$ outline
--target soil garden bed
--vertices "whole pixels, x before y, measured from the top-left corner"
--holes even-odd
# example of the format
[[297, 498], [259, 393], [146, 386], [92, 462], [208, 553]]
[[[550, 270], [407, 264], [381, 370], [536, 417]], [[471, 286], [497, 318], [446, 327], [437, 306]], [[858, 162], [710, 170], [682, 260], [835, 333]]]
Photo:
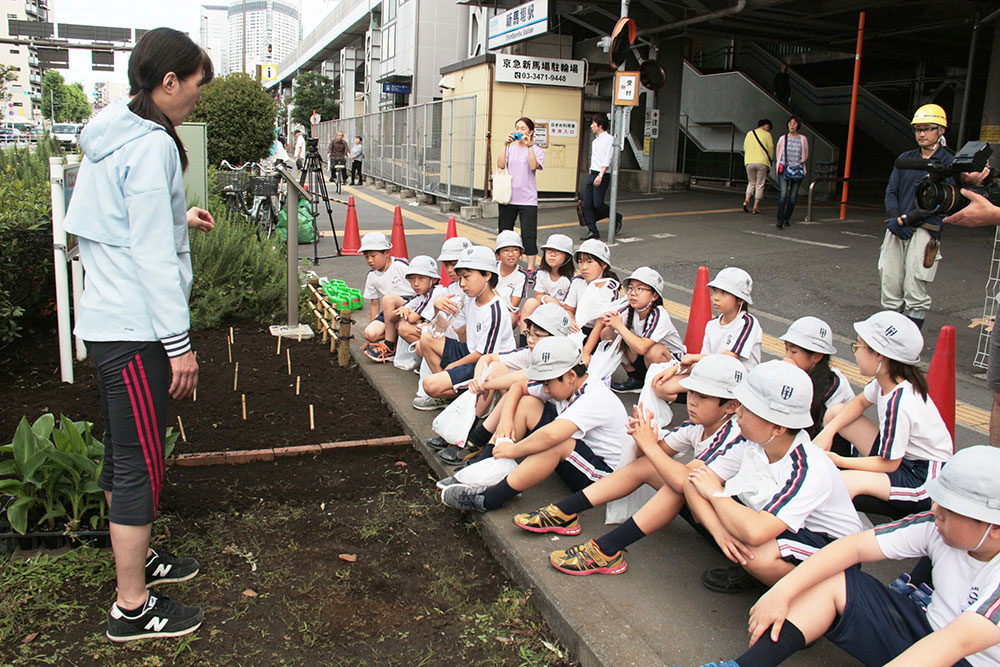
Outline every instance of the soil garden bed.
[[197, 468], [169, 469], [153, 542], [201, 560], [201, 575], [189, 582], [162, 586], [155, 591], [204, 608], [207, 620], [196, 634], [179, 640], [160, 640], [115, 647], [103, 635], [107, 610], [115, 595], [111, 553], [84, 547], [57, 557], [45, 556], [0, 564], [0, 662], [16, 664], [215, 665], [227, 664], [544, 665], [569, 664], [524, 592], [513, 587], [493, 560], [471, 523], [440, 506], [430, 472], [420, 454], [409, 447], [361, 447], [265, 463]]
[[[401, 435], [402, 431], [390, 410], [355, 367], [340, 368], [333, 353], [317, 340], [283, 340], [280, 355], [276, 353], [277, 341], [263, 325], [245, 322], [235, 325], [231, 364], [227, 347], [228, 329], [192, 332], [192, 341], [200, 362], [197, 401], [171, 401], [168, 423], [177, 431], [177, 416], [181, 417], [188, 442], [178, 442], [175, 453], [255, 449]], [[93, 366], [88, 360], [75, 365], [76, 383], [61, 383], [55, 333], [50, 336], [38, 336], [0, 365], [0, 436], [8, 443], [22, 415], [32, 421], [45, 411], [95, 423], [94, 434], [102, 438], [103, 428]], [[313, 405], [315, 429], [310, 431], [309, 405]], [[243, 421], [241, 395], [246, 397], [247, 420]], [[232, 389], [238, 361], [237, 391]], [[300, 384], [300, 394], [295, 393], [296, 375]], [[293, 372], [287, 373], [289, 355]]]

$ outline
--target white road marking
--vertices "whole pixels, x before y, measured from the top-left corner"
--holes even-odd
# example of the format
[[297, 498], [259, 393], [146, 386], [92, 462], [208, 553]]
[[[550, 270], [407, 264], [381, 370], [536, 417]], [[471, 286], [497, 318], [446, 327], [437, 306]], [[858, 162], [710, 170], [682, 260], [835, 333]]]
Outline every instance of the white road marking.
[[769, 238], [786, 241], [835, 249], [848, 249], [849, 246], [840, 245], [794, 238], [783, 236], [776, 234], [766, 233], [748, 230], [743, 230], [746, 233]]
[[676, 235], [671, 233], [659, 233], [657, 234], [653, 234], [653, 237], [656, 238], [660, 239], [671, 238], [676, 237]]
[[620, 243], [631, 243], [636, 242], [644, 240], [637, 237], [619, 237], [615, 239], [615, 243], [611, 244], [611, 248]]
[[858, 237], [871, 238], [876, 239], [880, 237], [876, 236], [862, 233], [847, 231], [840, 232], [845, 235], [853, 236]]

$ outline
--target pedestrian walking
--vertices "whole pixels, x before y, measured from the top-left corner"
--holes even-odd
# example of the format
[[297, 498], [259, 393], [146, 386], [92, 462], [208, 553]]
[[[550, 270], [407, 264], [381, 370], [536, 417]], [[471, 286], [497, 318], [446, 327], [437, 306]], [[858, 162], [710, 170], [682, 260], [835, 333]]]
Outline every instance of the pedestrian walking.
[[[604, 203], [605, 195], [611, 179], [605, 177], [613, 159], [614, 137], [608, 131], [608, 118], [604, 113], [593, 114], [590, 131], [595, 135], [592, 144], [590, 169], [582, 204], [582, 211], [588, 230], [580, 240], [601, 239], [595, 222], [610, 217], [610, 208]], [[616, 213], [616, 232], [621, 230], [623, 217], [621, 213]]]
[[742, 210], [748, 214], [751, 197], [753, 197], [753, 214], [760, 214], [760, 204], [764, 195], [765, 182], [772, 163], [774, 150], [772, 137], [770, 133], [773, 125], [771, 121], [765, 118], [758, 121], [756, 128], [747, 133], [744, 143], [745, 166], [748, 178], [748, 184]]
[[363, 185], [362, 167], [364, 156], [363, 144], [361, 136], [356, 136], [354, 145], [350, 147], [349, 156], [351, 163], [351, 169], [350, 184], [354, 186], [356, 180], [358, 185]]
[[776, 160], [778, 172], [779, 194], [776, 225], [779, 229], [790, 226], [790, 219], [794, 209], [799, 188], [806, 174], [806, 163], [808, 159], [809, 147], [807, 138], [799, 132], [800, 121], [796, 116], [791, 116], [787, 123], [788, 133], [779, 138], [776, 148]]

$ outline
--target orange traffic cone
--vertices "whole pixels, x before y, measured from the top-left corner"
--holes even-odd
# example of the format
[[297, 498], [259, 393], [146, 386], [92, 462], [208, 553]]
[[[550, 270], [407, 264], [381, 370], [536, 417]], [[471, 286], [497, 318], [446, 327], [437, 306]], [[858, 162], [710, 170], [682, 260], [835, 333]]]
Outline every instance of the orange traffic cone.
[[401, 212], [401, 208], [398, 204], [395, 208], [391, 237], [392, 248], [390, 252], [392, 257], [409, 260]]
[[712, 319], [712, 311], [709, 287], [708, 289], [709, 276], [708, 267], [700, 266], [697, 272], [696, 282], [694, 291], [686, 330], [685, 343], [688, 353], [700, 354], [706, 325]]
[[928, 394], [935, 404], [951, 435], [954, 444], [956, 416], [956, 332], [955, 327], [948, 325], [941, 328], [927, 376], [928, 388]]
[[[457, 237], [457, 225], [454, 217], [450, 217], [448, 223], [446, 235], [446, 240]], [[440, 284], [445, 287], [448, 287], [452, 281], [442, 263], [442, 266], [440, 272], [441, 277], [440, 280]]]
[[358, 221], [355, 207], [354, 196], [349, 196], [348, 207], [345, 224], [344, 239], [343, 245], [341, 251], [342, 255], [360, 255], [360, 237]]

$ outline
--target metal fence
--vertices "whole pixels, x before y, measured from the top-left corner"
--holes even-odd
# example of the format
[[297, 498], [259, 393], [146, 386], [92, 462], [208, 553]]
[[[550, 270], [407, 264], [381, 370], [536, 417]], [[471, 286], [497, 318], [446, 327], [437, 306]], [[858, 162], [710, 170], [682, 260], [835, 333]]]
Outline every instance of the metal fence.
[[363, 172], [366, 178], [376, 178], [412, 190], [471, 204], [473, 199], [476, 138], [476, 97], [469, 96], [390, 110], [354, 117], [321, 122], [317, 127], [321, 153], [325, 155], [327, 147], [337, 131], [343, 131], [348, 144], [353, 145], [355, 136], [362, 136], [364, 147]]

